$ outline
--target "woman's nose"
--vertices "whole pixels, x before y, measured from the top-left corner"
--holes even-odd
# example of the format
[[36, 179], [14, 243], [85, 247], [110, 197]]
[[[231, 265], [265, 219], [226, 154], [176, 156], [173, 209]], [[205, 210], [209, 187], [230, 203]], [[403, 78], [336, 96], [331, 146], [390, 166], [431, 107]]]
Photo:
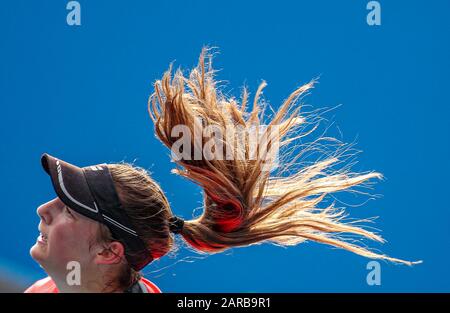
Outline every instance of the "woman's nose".
[[38, 207], [37, 212], [37, 214], [45, 224], [49, 225], [50, 224], [52, 219], [51, 212], [51, 205], [52, 201], [49, 202], [44, 204]]

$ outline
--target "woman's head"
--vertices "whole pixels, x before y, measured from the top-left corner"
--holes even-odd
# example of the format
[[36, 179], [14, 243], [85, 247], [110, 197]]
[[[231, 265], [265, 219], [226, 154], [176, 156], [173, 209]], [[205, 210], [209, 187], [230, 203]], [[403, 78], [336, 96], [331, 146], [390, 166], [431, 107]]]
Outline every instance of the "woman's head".
[[[171, 249], [173, 242], [169, 223], [172, 213], [167, 199], [159, 186], [145, 170], [125, 163], [86, 167], [82, 169], [44, 154], [43, 159], [44, 167], [51, 177], [57, 193], [59, 197], [39, 207], [37, 212], [41, 219], [39, 229], [42, 234], [31, 250], [31, 256], [49, 272], [62, 274], [67, 273], [67, 264], [72, 261], [78, 261], [82, 274], [91, 275], [93, 271], [107, 273], [116, 286], [127, 288], [138, 276], [138, 270], [153, 260], [161, 257]], [[124, 235], [131, 232], [138, 234], [138, 238]], [[108, 207], [109, 203], [114, 201], [114, 193], [117, 197], [117, 202]], [[86, 183], [87, 190], [81, 186]], [[100, 169], [105, 174], [99, 174]], [[87, 192], [91, 195], [83, 194]]]

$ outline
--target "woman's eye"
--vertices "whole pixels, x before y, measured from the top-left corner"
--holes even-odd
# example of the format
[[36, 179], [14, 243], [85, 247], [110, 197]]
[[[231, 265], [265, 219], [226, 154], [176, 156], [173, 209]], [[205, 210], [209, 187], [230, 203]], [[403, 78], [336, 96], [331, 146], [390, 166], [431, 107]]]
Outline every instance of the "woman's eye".
[[66, 205], [64, 208], [64, 209], [70, 216], [74, 217], [74, 216], [70, 210]]

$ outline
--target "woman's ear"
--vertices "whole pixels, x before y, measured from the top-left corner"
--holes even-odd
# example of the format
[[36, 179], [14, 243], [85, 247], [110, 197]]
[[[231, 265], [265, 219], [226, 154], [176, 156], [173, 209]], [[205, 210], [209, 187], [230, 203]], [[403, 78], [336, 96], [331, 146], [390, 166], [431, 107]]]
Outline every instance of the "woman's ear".
[[95, 258], [95, 263], [98, 264], [117, 264], [121, 262], [124, 257], [124, 252], [125, 250], [123, 244], [117, 241], [113, 241], [111, 242], [106, 244], [103, 249], [101, 249], [97, 253], [96, 257]]

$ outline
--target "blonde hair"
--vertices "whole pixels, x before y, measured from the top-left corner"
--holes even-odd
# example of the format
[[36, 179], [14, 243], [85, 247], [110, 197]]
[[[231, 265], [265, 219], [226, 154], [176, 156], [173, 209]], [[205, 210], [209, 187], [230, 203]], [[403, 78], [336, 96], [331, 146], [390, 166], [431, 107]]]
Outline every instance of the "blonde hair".
[[[291, 174], [295, 161], [302, 151], [290, 162], [284, 165], [282, 173], [290, 173], [286, 176], [273, 176], [270, 170], [264, 170], [265, 160], [262, 154], [255, 158], [213, 159], [195, 159], [183, 158], [175, 161], [180, 166], [172, 171], [190, 180], [202, 187], [204, 191], [204, 211], [198, 218], [185, 222], [181, 234], [188, 243], [198, 250], [211, 253], [219, 252], [232, 247], [245, 246], [267, 242], [283, 246], [291, 246], [309, 240], [341, 248], [368, 258], [386, 260], [411, 265], [419, 262], [410, 262], [380, 254], [342, 238], [342, 234], [357, 235], [380, 242], [384, 241], [380, 236], [355, 224], [364, 221], [344, 222], [345, 210], [335, 208], [333, 204], [322, 207], [327, 195], [352, 188], [372, 179], [381, 178], [382, 174], [375, 172], [360, 174], [350, 172], [348, 166], [336, 171], [332, 166], [339, 163], [342, 151], [337, 150]], [[186, 78], [180, 69], [172, 76], [172, 65], [154, 85], [154, 93], [150, 96], [148, 104], [149, 114], [154, 124], [156, 135], [167, 148], [171, 149], [178, 138], [170, 134], [176, 125], [185, 125], [194, 133], [196, 127], [215, 126], [224, 132], [241, 128], [249, 130], [265, 121], [265, 109], [260, 100], [265, 81], [259, 85], [250, 108], [248, 91], [245, 87], [240, 101], [224, 96], [217, 87], [212, 66], [212, 55], [208, 48], [203, 48], [197, 65]], [[293, 136], [298, 130], [303, 130], [307, 120], [299, 114], [301, 106], [295, 107], [300, 97], [313, 87], [314, 80], [292, 92], [268, 121], [267, 126], [278, 126], [279, 146], [283, 148], [310, 133], [304, 132]], [[247, 137], [239, 138], [241, 144], [237, 146], [226, 138], [222, 139], [224, 146], [234, 146], [238, 155], [249, 156], [250, 143]], [[203, 149], [204, 145], [193, 138], [191, 144], [192, 149]], [[321, 146], [320, 137], [309, 146]], [[269, 146], [274, 144], [274, 138], [269, 137]], [[263, 143], [257, 142], [258, 147]]]

